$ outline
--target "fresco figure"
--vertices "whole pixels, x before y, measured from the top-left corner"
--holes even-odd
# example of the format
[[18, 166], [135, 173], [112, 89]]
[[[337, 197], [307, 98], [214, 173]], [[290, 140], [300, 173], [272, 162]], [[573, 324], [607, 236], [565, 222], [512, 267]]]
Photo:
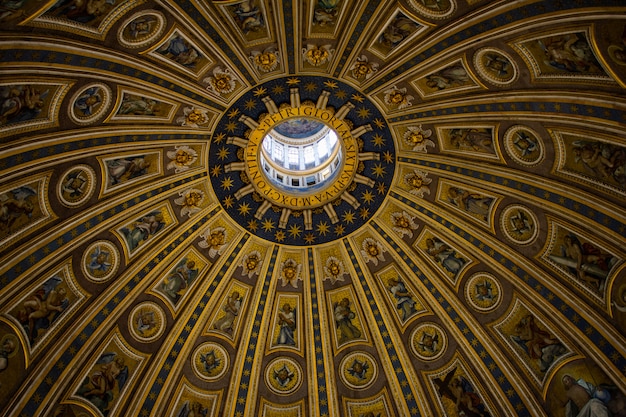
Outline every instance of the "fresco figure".
[[143, 336], [148, 336], [149, 332], [157, 326], [157, 324], [155, 316], [155, 312], [150, 310], [143, 310], [139, 312], [136, 323], [136, 330]]
[[386, 47], [392, 49], [396, 47], [418, 29], [420, 26], [402, 13], [398, 13], [385, 29], [378, 39], [379, 42]]
[[132, 39], [140, 39], [151, 34], [154, 28], [158, 23], [155, 17], [150, 15], [146, 16], [142, 16], [135, 19], [129, 24], [128, 28], [129, 34]]
[[49, 90], [41, 91], [41, 87], [21, 84], [22, 85], [12, 85], [0, 86], [0, 126], [12, 123], [26, 121], [34, 119], [40, 114], [44, 106], [44, 99], [49, 95]]
[[335, 322], [337, 327], [338, 339], [339, 344], [361, 337], [361, 331], [354, 325], [352, 321], [357, 315], [350, 309], [350, 300], [345, 297], [339, 302], [334, 304], [334, 314]]
[[518, 210], [515, 215], [510, 218], [511, 223], [513, 227], [513, 231], [519, 235], [523, 235], [524, 233], [529, 232], [532, 227], [532, 224], [525, 213], [520, 210]]
[[[4, 340], [0, 349], [0, 373], [4, 371], [9, 365], [9, 358], [18, 347], [15, 340], [13, 336], [9, 336], [4, 338]], [[0, 388], [2, 387], [2, 383], [0, 378]]]
[[458, 129], [452, 129], [449, 134], [450, 136], [450, 143], [455, 150], [489, 153], [494, 153], [493, 144], [493, 136], [492, 129], [462, 128]]
[[567, 350], [557, 338], [549, 332], [543, 329], [537, 324], [533, 315], [529, 314], [523, 317], [515, 326], [513, 332], [514, 334], [510, 336], [512, 340], [523, 348], [531, 359], [537, 361], [541, 372], [545, 372], [554, 362], [558, 357], [564, 354]]
[[572, 33], [570, 34], [562, 35], [548, 38], [537, 41], [544, 52], [545, 56], [545, 63], [558, 70], [573, 73], [587, 72], [596, 73], [603, 73], [603, 72], [584, 34], [578, 34]]
[[100, 365], [99, 369], [93, 371], [91, 375], [85, 378], [77, 393], [92, 403], [103, 415], [108, 416], [110, 404], [116, 397], [115, 390], [116, 387], [118, 392], [122, 390], [128, 378], [129, 370], [123, 357], [119, 356], [113, 352], [103, 353], [96, 363], [96, 365]]
[[576, 235], [569, 233], [563, 239], [563, 243], [560, 248], [560, 256], [556, 255], [549, 255], [550, 259], [565, 267], [574, 275], [583, 282], [598, 292], [603, 291], [608, 274], [611, 269], [618, 260], [612, 255], [602, 250], [593, 244], [588, 242], [582, 243]]
[[397, 278], [390, 278], [388, 281], [388, 289], [392, 294], [396, 301], [396, 308], [402, 312], [401, 316], [403, 322], [416, 313], [415, 304], [416, 303], [411, 294], [405, 286], [405, 284]]
[[146, 160], [144, 155], [137, 155], [127, 158], [121, 158], [106, 161], [106, 165], [109, 185], [116, 185], [131, 179], [137, 178], [148, 173], [148, 169], [151, 167], [151, 162]]
[[452, 402], [458, 414], [468, 417], [489, 417], [491, 416], [481, 398], [475, 391], [470, 382], [462, 375], [455, 376], [457, 370], [453, 370], [446, 375], [442, 381], [440, 378], [435, 379], [434, 381], [442, 398], [444, 398]]
[[581, 172], [585, 174], [590, 175], [602, 181], [612, 180], [619, 184], [621, 188], [626, 188], [626, 148], [598, 141], [589, 140], [585, 141], [574, 141], [573, 148], [574, 161], [581, 166]]
[[126, 115], [149, 116], [155, 116], [159, 115], [159, 101], [147, 97], [143, 97], [130, 94], [124, 93], [121, 104], [117, 112], [117, 115]]
[[62, 191], [65, 198], [69, 200], [78, 200], [86, 194], [87, 188], [89, 184], [89, 180], [86, 176], [83, 170], [78, 169], [71, 172], [63, 179], [62, 186]]
[[15, 223], [21, 223], [28, 222], [32, 217], [35, 206], [33, 200], [37, 199], [37, 194], [35, 190], [28, 186], [22, 186], [1, 194], [0, 195], [0, 230], [11, 231]]
[[74, 108], [79, 116], [85, 117], [93, 115], [96, 110], [103, 103], [102, 91], [101, 87], [95, 86], [87, 89], [78, 97], [74, 103]]
[[276, 343], [280, 345], [284, 345], [295, 346], [296, 342], [294, 336], [294, 332], [296, 328], [296, 316], [295, 309], [293, 309], [289, 303], [285, 303], [282, 308], [278, 313], [278, 321], [280, 328], [279, 334]]
[[164, 45], [159, 48], [157, 52], [177, 63], [187, 67], [194, 67], [202, 56], [200, 52], [188, 41], [181, 36], [182, 35], [174, 34]]
[[100, 246], [96, 246], [93, 251], [90, 255], [90, 261], [87, 267], [91, 272], [92, 274], [101, 273], [105, 273], [109, 271], [112, 266], [111, 261], [111, 253]]
[[317, 5], [315, 8], [313, 20], [314, 24], [321, 26], [330, 26], [335, 24], [338, 12], [338, 7], [341, 0], [318, 0]]
[[56, 275], [46, 281], [42, 286], [24, 300], [16, 314], [16, 317], [28, 335], [30, 342], [33, 343], [38, 339], [40, 330], [46, 331], [58, 317], [69, 307], [70, 302], [67, 296], [65, 287], [61, 285], [64, 280]]
[[482, 301], [493, 301], [494, 297], [492, 285], [491, 283], [485, 280], [485, 281], [475, 284], [475, 296], [477, 300]]
[[437, 237], [427, 238], [426, 241], [427, 253], [432, 256], [435, 261], [441, 265], [445, 269], [452, 274], [456, 276], [460, 271], [466, 262], [466, 260], [462, 259], [457, 253], [457, 252]]
[[209, 411], [208, 408], [204, 407], [200, 402], [196, 401], [191, 401], [193, 402], [186, 401], [183, 405], [177, 417], [206, 417]]
[[251, 32], [257, 32], [265, 29], [264, 17], [254, 0], [245, 0], [234, 7], [233, 14], [238, 25], [245, 35]]
[[536, 139], [532, 137], [525, 132], [521, 131], [517, 132], [513, 141], [513, 145], [519, 153], [521, 157], [525, 157], [529, 155], [538, 150], [539, 146]]
[[198, 275], [198, 270], [194, 261], [183, 258], [177, 265], [174, 271], [170, 273], [161, 285], [160, 289], [175, 305], [178, 301]]
[[204, 367], [204, 369], [209, 375], [221, 365], [221, 359], [217, 357], [213, 348], [205, 354], [200, 354], [200, 360]]
[[129, 248], [131, 252], [137, 248], [148, 239], [160, 231], [165, 225], [162, 212], [159, 209], [146, 215], [135, 221], [131, 227], [124, 227], [120, 230], [124, 236]]
[[99, 17], [107, 14], [115, 4], [117, 0], [58, 0], [54, 6], [50, 10], [51, 13], [57, 16], [61, 16], [79, 23], [88, 23]]
[[439, 334], [433, 332], [432, 334], [425, 331], [422, 335], [417, 345], [421, 351], [430, 355], [436, 354], [440, 348], [439, 338]]
[[[566, 392], [568, 400], [565, 406], [565, 417], [608, 417], [612, 416], [607, 407], [611, 399], [611, 395], [609, 391], [602, 387], [596, 387], [591, 383], [581, 378], [577, 380], [572, 376], [567, 374], [562, 377], [562, 382]], [[623, 407], [621, 411], [626, 411]]]
[[240, 296], [239, 292], [235, 290], [227, 297], [225, 302], [222, 308], [225, 314], [219, 319], [215, 321], [213, 328], [219, 330], [229, 333], [233, 333], [233, 326], [234, 322], [240, 311], [242, 306], [243, 297]]
[[479, 216], [482, 220], [486, 221], [488, 218], [491, 206], [495, 202], [493, 198], [484, 196], [477, 193], [473, 193], [467, 190], [457, 187], [450, 187], [447, 191], [448, 200], [454, 205], [460, 209], [468, 213]]
[[462, 64], [458, 63], [442, 69], [436, 72], [426, 76], [426, 84], [429, 88], [437, 90], [444, 90], [450, 88], [463, 86], [472, 83], [471, 78]]
[[347, 370], [349, 374], [361, 380], [365, 380], [367, 377], [367, 372], [369, 368], [369, 364], [365, 361], [360, 361], [355, 358], [351, 365]]
[[294, 372], [292, 372], [285, 364], [279, 369], [273, 371], [273, 377], [280, 387], [287, 387], [292, 380], [295, 376]]
[[495, 53], [486, 53], [484, 57], [484, 63], [486, 68], [493, 72], [495, 76], [502, 77], [506, 77], [508, 74], [512, 66], [511, 62], [505, 57], [499, 54]]

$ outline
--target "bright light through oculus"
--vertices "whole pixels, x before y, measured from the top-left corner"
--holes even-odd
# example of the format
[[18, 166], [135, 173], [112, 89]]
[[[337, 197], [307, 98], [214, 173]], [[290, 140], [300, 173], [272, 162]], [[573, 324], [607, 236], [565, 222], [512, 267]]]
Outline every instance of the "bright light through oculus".
[[341, 145], [336, 132], [328, 126], [318, 121], [302, 117], [295, 117], [286, 120], [273, 127], [263, 138], [260, 159], [265, 175], [275, 184], [295, 191], [301, 189], [318, 186], [330, 180], [341, 163], [342, 155]]

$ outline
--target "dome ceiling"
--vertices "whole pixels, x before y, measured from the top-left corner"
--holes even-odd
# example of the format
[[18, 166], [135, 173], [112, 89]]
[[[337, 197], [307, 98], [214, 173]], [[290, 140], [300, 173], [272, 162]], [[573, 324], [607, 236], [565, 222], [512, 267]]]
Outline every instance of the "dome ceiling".
[[[348, 416], [352, 417], [451, 416], [626, 416], [626, 209], [626, 100], [626, 9], [618, 0], [538, 1], [415, 0], [386, 1], [328, 0], [289, 1], [25, 0], [0, 2], [2, 77], [0, 119], [0, 413], [9, 416]], [[301, 190], [269, 182], [258, 157], [263, 136], [282, 122], [284, 129], [333, 128], [341, 142], [341, 158], [330, 180]]]

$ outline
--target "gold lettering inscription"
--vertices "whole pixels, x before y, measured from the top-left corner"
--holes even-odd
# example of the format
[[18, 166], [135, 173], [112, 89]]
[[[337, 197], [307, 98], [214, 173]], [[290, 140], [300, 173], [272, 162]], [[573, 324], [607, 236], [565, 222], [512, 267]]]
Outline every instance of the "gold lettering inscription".
[[[358, 159], [356, 142], [352, 136], [350, 126], [343, 121], [336, 118], [332, 112], [326, 109], [320, 109], [310, 106], [302, 106], [297, 108], [285, 108], [274, 114], [265, 116], [259, 123], [257, 128], [250, 132], [247, 146], [245, 150], [244, 157], [246, 164], [246, 171], [251, 182], [256, 191], [273, 204], [284, 207], [299, 209], [320, 207], [340, 197], [352, 181], [356, 173]], [[287, 119], [296, 117], [305, 117], [318, 120], [334, 129], [341, 139], [344, 156], [344, 161], [334, 182], [327, 187], [310, 194], [301, 196], [286, 194], [265, 177], [263, 170], [259, 168], [260, 149], [263, 138], [276, 125]]]

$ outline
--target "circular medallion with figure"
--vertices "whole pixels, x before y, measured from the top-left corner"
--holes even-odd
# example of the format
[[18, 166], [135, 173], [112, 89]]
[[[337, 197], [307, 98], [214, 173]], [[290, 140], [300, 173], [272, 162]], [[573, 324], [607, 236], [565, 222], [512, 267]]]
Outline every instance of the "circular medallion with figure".
[[527, 208], [521, 205], [510, 205], [505, 208], [501, 215], [501, 227], [508, 239], [515, 243], [522, 245], [529, 245], [534, 241], [538, 234], [539, 229], [538, 225], [538, 221], [534, 213]]
[[346, 386], [353, 389], [363, 389], [369, 386], [375, 381], [378, 372], [376, 360], [372, 356], [365, 352], [355, 352], [344, 357], [339, 366], [341, 379]]
[[208, 381], [215, 381], [222, 377], [227, 371], [229, 364], [229, 357], [227, 352], [224, 347], [216, 343], [210, 342], [202, 344], [196, 348], [192, 356], [192, 361], [194, 372], [202, 379]]
[[337, 80], [323, 77], [307, 76], [274, 79], [259, 86], [240, 97], [219, 122], [211, 140], [209, 154], [210, 176], [213, 188], [226, 212], [248, 231], [270, 241], [301, 246], [323, 243], [344, 237], [365, 224], [379, 208], [391, 185], [396, 159], [393, 137], [381, 112], [374, 104], [352, 87]]
[[275, 359], [267, 365], [265, 373], [265, 380], [268, 387], [273, 391], [279, 394], [289, 394], [294, 392], [299, 388], [302, 383], [302, 371], [299, 364], [292, 359], [283, 357]]
[[83, 254], [81, 264], [82, 270], [88, 280], [95, 282], [105, 282], [114, 276], [117, 271], [120, 264], [120, 255], [116, 246], [109, 241], [101, 240], [90, 245]]
[[134, 307], [129, 316], [129, 321], [128, 325], [132, 336], [137, 340], [141, 342], [150, 342], [159, 338], [163, 333], [165, 329], [165, 323], [166, 319], [162, 308], [157, 304], [153, 302], [144, 302]]
[[474, 56], [474, 65], [481, 76], [487, 81], [497, 86], [503, 86], [513, 83], [517, 78], [519, 72], [515, 61], [502, 51], [494, 48], [483, 48], [476, 52]]
[[439, 358], [445, 351], [447, 347], [447, 338], [446, 334], [442, 328], [436, 324], [430, 322], [421, 324], [412, 332], [411, 339], [411, 347], [414, 354], [419, 358], [423, 360], [430, 361]]
[[484, 272], [480, 272], [471, 276], [467, 282], [465, 288], [465, 295], [468, 302], [472, 307], [481, 312], [486, 312], [495, 309], [500, 303], [502, 296], [502, 289], [497, 279], [491, 274]]
[[81, 205], [91, 198], [96, 188], [96, 176], [95, 172], [90, 166], [81, 164], [73, 167], [68, 170], [62, 175], [57, 187], [58, 196], [61, 203], [68, 207], [77, 207]]
[[510, 128], [505, 132], [504, 139], [505, 150], [514, 161], [525, 166], [533, 166], [539, 164], [544, 158], [544, 146], [537, 133], [527, 127], [518, 125]]
[[124, 46], [131, 48], [141, 48], [149, 45], [158, 39], [162, 34], [165, 28], [166, 19], [163, 14], [155, 10], [145, 10], [133, 15], [122, 24], [118, 33], [118, 41]]
[[70, 101], [69, 112], [70, 118], [76, 123], [82, 125], [88, 125], [100, 119], [106, 112], [112, 102], [112, 93], [110, 87], [102, 83], [96, 83], [88, 86], [76, 93]]

